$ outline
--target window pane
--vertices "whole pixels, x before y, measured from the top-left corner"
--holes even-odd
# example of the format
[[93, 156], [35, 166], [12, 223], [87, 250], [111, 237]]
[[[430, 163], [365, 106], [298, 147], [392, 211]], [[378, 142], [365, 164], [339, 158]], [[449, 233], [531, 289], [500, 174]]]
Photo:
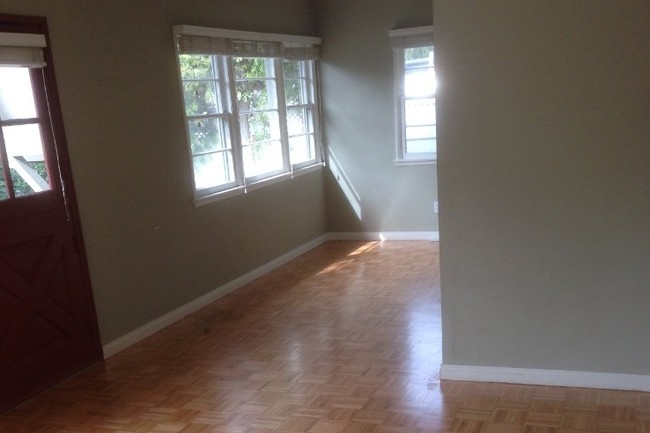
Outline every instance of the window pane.
[[192, 154], [214, 151], [224, 149], [229, 147], [228, 143], [224, 141], [223, 121], [218, 118], [216, 119], [208, 119], [192, 120], [188, 122]]
[[421, 46], [423, 47], [407, 48], [405, 50], [405, 66], [407, 70], [425, 66], [433, 66], [433, 46]]
[[435, 94], [436, 83], [435, 79], [433, 46], [425, 46], [423, 47], [409, 48], [405, 50], [405, 65], [405, 80], [404, 87], [405, 95], [409, 97], [427, 96]]
[[252, 177], [275, 171], [281, 170], [283, 167], [282, 149], [280, 141], [267, 141], [243, 146], [243, 153], [244, 171], [246, 177]]
[[315, 147], [313, 135], [302, 135], [289, 138], [291, 164], [298, 164], [315, 159]]
[[215, 114], [219, 112], [219, 108], [217, 88], [215, 81], [188, 81], [183, 83], [184, 96], [185, 102], [186, 113], [188, 116], [212, 114]]
[[193, 157], [194, 178], [197, 190], [222, 185], [233, 181], [234, 177], [232, 155], [230, 151], [224, 151], [205, 155], [201, 155]]
[[299, 105], [306, 104], [310, 103], [306, 91], [306, 80], [298, 78], [293, 78], [289, 79], [284, 79], [286, 104], [289, 106], [292, 105]]
[[414, 139], [435, 138], [435, 126], [431, 125], [432, 126], [422, 126], [406, 127], [406, 138], [410, 140]]
[[240, 126], [242, 143], [244, 144], [270, 140], [275, 139], [279, 139], [280, 135], [278, 112], [276, 111], [271, 111], [267, 112], [259, 112], [240, 115]]
[[0, 120], [36, 118], [36, 110], [30, 76], [28, 68], [0, 67]]
[[435, 102], [435, 98], [428, 98], [426, 99], [409, 99], [405, 100], [405, 122], [407, 126], [435, 125], [436, 121]]
[[181, 54], [179, 56], [179, 60], [181, 72], [181, 76], [183, 80], [189, 80], [212, 79], [217, 77], [214, 75], [212, 56], [208, 55], [193, 55]]
[[274, 77], [273, 68], [273, 60], [264, 58], [253, 58], [233, 57], [233, 62], [235, 70], [235, 80], [245, 79]]
[[302, 72], [301, 63], [300, 61], [291, 61], [285, 60], [283, 63], [283, 74], [285, 78], [294, 78], [303, 77], [304, 73]]
[[45, 164], [45, 160], [39, 124], [26, 124], [28, 125], [9, 126], [1, 128], [4, 136], [11, 177], [14, 184], [14, 192], [17, 197], [33, 194], [51, 189]]
[[4, 170], [2, 165], [0, 163], [0, 200], [4, 200], [9, 198], [9, 192], [8, 192], [6, 183], [4, 179]]
[[267, 80], [261, 79], [253, 79], [249, 80], [240, 80], [236, 81], [237, 100], [239, 111], [242, 112], [277, 108], [276, 87], [275, 80], [271, 79]]
[[418, 97], [427, 96], [435, 94], [436, 86], [435, 73], [433, 68], [427, 68], [425, 69], [418, 69], [411, 71], [406, 70], [404, 89], [406, 97]]
[[284, 61], [283, 64], [285, 93], [286, 105], [301, 105], [311, 103], [310, 93], [308, 87], [307, 73], [308, 65], [307, 61]]
[[289, 137], [302, 134], [312, 133], [313, 131], [311, 119], [311, 109], [305, 108], [287, 108], [287, 128]]
[[415, 127], [406, 127], [406, 153], [429, 153], [436, 152], [436, 133], [435, 126], [415, 126]]
[[436, 153], [436, 143], [435, 138], [431, 139], [408, 140], [408, 138], [406, 142], [406, 154], [421, 153]]

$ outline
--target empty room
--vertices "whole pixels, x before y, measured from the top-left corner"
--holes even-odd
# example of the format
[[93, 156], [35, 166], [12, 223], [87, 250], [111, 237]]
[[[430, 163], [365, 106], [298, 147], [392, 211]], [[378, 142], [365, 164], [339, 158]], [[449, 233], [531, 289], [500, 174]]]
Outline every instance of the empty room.
[[0, 9], [0, 432], [156, 432], [358, 432], [381, 433], [458, 432], [650, 432], [650, 26], [650, 6], [644, 1], [295, 0], [3, 0]]

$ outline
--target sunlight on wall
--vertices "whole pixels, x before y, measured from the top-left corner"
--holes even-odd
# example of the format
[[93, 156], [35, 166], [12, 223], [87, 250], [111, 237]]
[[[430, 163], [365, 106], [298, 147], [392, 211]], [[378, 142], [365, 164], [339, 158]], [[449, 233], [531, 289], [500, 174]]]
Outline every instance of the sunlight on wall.
[[359, 220], [362, 220], [361, 202], [360, 197], [331, 149], [328, 152], [329, 166], [330, 170], [353, 209]]

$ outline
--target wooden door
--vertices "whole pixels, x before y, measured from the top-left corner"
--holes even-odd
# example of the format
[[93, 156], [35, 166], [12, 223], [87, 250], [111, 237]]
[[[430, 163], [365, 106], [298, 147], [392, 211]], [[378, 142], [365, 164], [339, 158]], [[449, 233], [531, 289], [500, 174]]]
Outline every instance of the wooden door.
[[29, 47], [43, 56], [43, 64], [11, 65], [11, 57], [15, 50], [0, 55], [0, 413], [69, 375], [101, 359], [102, 355], [71, 175], [54, 78], [52, 58], [48, 48], [46, 19], [0, 15], [0, 39], [4, 32], [6, 40], [31, 40], [30, 35], [42, 35], [35, 40], [42, 40], [45, 47]]

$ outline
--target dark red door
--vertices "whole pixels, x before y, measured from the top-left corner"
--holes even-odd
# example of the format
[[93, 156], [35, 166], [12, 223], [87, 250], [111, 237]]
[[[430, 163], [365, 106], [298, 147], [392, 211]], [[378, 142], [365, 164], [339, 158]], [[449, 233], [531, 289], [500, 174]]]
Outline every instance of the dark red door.
[[[46, 19], [0, 15], [0, 413], [69, 375], [101, 359], [102, 355], [84, 251], [54, 77], [52, 59], [48, 48]], [[11, 45], [11, 49], [2, 51], [2, 46]]]

